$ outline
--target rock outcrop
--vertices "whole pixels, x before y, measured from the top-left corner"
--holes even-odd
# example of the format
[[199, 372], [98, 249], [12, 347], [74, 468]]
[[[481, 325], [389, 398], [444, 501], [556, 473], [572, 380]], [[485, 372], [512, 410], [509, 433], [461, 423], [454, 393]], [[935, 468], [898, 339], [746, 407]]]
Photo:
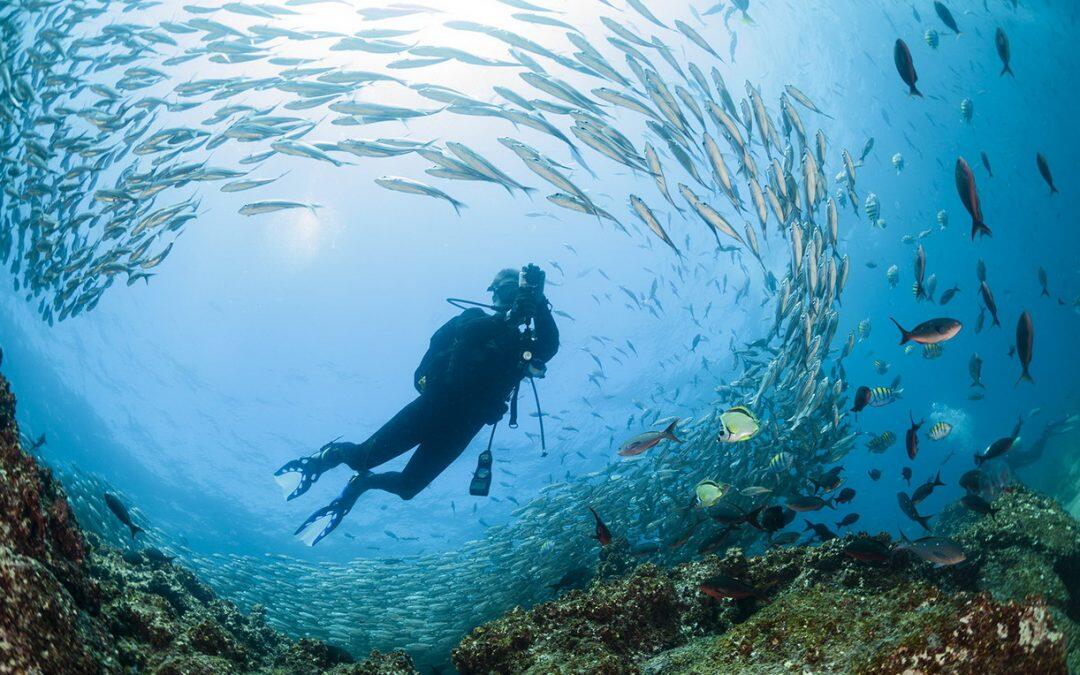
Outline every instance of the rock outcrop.
[[6, 380], [0, 376], [0, 673], [154, 673], [165, 675], [264, 673], [283, 675], [326, 673], [337, 675], [403, 675], [417, 672], [405, 652], [373, 653], [364, 661], [355, 662], [349, 654], [314, 639], [293, 640], [269, 628], [258, 607], [245, 615], [229, 602], [220, 599], [190, 571], [154, 549], [120, 551], [81, 531], [61, 487], [46, 469], [20, 447], [15, 417], [15, 399]]
[[[462, 673], [765, 673], [810, 670], [823, 673], [998, 672], [1008, 662], [1009, 672], [1042, 673], [1080, 672], [1080, 573], [1080, 525], [1052, 501], [1021, 489], [998, 497], [993, 518], [955, 509], [942, 517], [941, 529], [963, 545], [968, 559], [957, 566], [936, 568], [900, 549], [879, 562], [863, 562], [846, 555], [845, 548], [865, 534], [827, 541], [819, 546], [778, 549], [750, 558], [737, 549], [665, 570], [646, 563], [622, 578], [598, 582], [526, 611], [518, 609], [471, 632], [453, 653], [454, 663]], [[760, 598], [715, 600], [702, 592], [700, 585], [717, 574], [736, 579], [758, 590]], [[873, 538], [887, 546], [893, 543], [883, 534]]]

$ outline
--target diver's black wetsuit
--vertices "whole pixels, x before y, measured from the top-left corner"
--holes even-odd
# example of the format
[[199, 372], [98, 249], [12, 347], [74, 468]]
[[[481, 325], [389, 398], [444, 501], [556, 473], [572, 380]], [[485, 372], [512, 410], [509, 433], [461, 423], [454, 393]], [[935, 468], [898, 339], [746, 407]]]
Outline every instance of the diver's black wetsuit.
[[525, 345], [520, 331], [500, 314], [492, 315], [476, 308], [466, 310], [446, 323], [432, 336], [429, 348], [414, 375], [414, 385], [420, 394], [362, 444], [342, 444], [341, 457], [354, 470], [363, 473], [419, 446], [402, 471], [368, 474], [363, 480], [365, 489], [381, 489], [409, 500], [424, 489], [456, 459], [485, 424], [495, 424], [508, 410], [506, 401], [525, 374], [522, 364], [522, 351], [528, 349], [532, 354], [532, 364], [544, 364], [556, 354], [559, 344], [558, 330], [546, 300], [540, 300], [535, 313], [532, 344]]

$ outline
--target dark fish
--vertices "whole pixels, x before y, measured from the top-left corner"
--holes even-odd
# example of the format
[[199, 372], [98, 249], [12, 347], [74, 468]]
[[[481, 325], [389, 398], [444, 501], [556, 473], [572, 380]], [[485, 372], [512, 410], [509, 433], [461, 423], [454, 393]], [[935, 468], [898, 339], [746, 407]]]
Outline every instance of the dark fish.
[[950, 318], [935, 318], [919, 324], [910, 331], [905, 330], [894, 318], [889, 317], [901, 332], [900, 346], [911, 341], [921, 344], [935, 344], [949, 340], [961, 331], [963, 326], [960, 321]]
[[841, 465], [833, 468], [816, 478], [808, 478], [817, 490], [821, 490], [830, 491], [836, 489], [843, 482], [840, 474], [843, 469]]
[[843, 554], [862, 562], [881, 562], [889, 559], [891, 551], [887, 545], [875, 539], [867, 537], [862, 537], [853, 541], [843, 548]]
[[917, 487], [910, 497], [913, 504], [918, 504], [930, 495], [933, 491], [935, 487], [944, 486], [944, 484], [940, 479], [940, 471], [938, 471], [935, 477]]
[[803, 512], [816, 511], [826, 506], [833, 508], [832, 500], [825, 500], [820, 497], [819, 496], [797, 496], [788, 499], [786, 503], [787, 508], [796, 512]]
[[872, 392], [870, 388], [866, 386], [860, 386], [856, 391], [853, 404], [851, 411], [857, 413], [863, 410], [870, 402], [872, 398]]
[[590, 505], [589, 509], [595, 520], [595, 538], [602, 546], [606, 546], [611, 543], [612, 537], [611, 533], [607, 526], [605, 525], [596, 511]]
[[959, 30], [957, 22], [949, 9], [942, 2], [935, 0], [934, 5], [935, 11], [943, 23], [958, 35], [962, 32]]
[[911, 542], [904, 535], [902, 544], [896, 549], [909, 551], [925, 561], [933, 563], [937, 566], [942, 566], [958, 564], [966, 559], [966, 555], [960, 545], [954, 541], [943, 537], [924, 537]]
[[902, 39], [897, 39], [894, 48], [894, 61], [898, 72], [901, 78], [909, 87], [909, 95], [924, 96], [915, 86], [918, 78], [909, 48]]
[[955, 295], [960, 289], [958, 285], [953, 287], [945, 290], [942, 294], [939, 299], [939, 304], [944, 305], [948, 304]]
[[851, 513], [846, 516], [840, 521], [837, 522], [836, 525], [838, 529], [842, 527], [847, 527], [853, 524], [859, 520], [860, 515], [857, 513]]
[[920, 515], [917, 511], [909, 496], [902, 491], [897, 494], [898, 503], [902, 512], [911, 520], [918, 523], [924, 529], [929, 531], [930, 529], [926, 522], [933, 516], [925, 515]]
[[1025, 310], [1019, 318], [1016, 330], [1016, 341], [1017, 353], [1022, 366], [1022, 372], [1016, 382], [1017, 385], [1022, 381], [1034, 383], [1033, 379], [1030, 375], [1028, 368], [1032, 358], [1034, 337], [1034, 330], [1031, 315]]
[[1007, 452], [1013, 445], [1019, 436], [1022, 420], [1018, 420], [1010, 436], [999, 438], [989, 445], [983, 453], [975, 453], [974, 460], [977, 467], [985, 462], [999, 457]]
[[985, 152], [980, 152], [982, 163], [988, 174], [990, 178], [993, 178], [993, 173], [989, 159]]
[[986, 235], [993, 235], [990, 229], [984, 222], [980, 201], [974, 176], [970, 167], [963, 157], [958, 157], [955, 168], [955, 180], [958, 193], [965, 208], [972, 217], [972, 241], [977, 234]]
[[874, 468], [868, 471], [869, 478], [874, 481], [878, 481], [881, 476], [881, 470]]
[[802, 531], [813, 531], [815, 536], [822, 542], [828, 541], [837, 538], [836, 533], [832, 532], [825, 524], [819, 523], [813, 523], [807, 519], [806, 521], [807, 527]]
[[750, 597], [763, 598], [763, 594], [753, 587], [735, 579], [722, 574], [713, 576], [703, 581], [699, 587], [702, 592], [715, 599], [741, 599]]
[[795, 512], [780, 506], [769, 506], [759, 511], [753, 512], [748, 516], [747, 520], [754, 528], [771, 533], [780, 530], [794, 520], [795, 516]]
[[910, 480], [912, 476], [912, 471], [910, 467], [906, 466], [902, 468], [902, 476], [907, 484], [910, 485]]
[[134, 524], [126, 507], [120, 501], [117, 497], [110, 493], [104, 493], [104, 499], [109, 509], [117, 518], [122, 523], [130, 529], [131, 533], [131, 538], [134, 539], [136, 534], [143, 531], [141, 528]]
[[1010, 66], [1011, 51], [1008, 37], [1002, 28], [998, 27], [995, 33], [995, 44], [999, 57], [1003, 63], [1003, 67], [1000, 73], [1002, 76], [1007, 73], [1012, 76], [1015, 76]]
[[980, 283], [980, 293], [986, 307], [989, 311], [992, 317], [993, 325], [1001, 326], [998, 316], [996, 303], [993, 295], [986, 281]]
[[725, 525], [733, 526], [748, 522], [752, 516], [756, 516], [761, 507], [752, 511], [748, 512], [737, 505], [728, 501], [718, 501], [715, 505], [709, 508], [708, 515], [714, 520]]
[[1041, 175], [1050, 188], [1051, 195], [1057, 193], [1058, 191], [1054, 184], [1053, 178], [1047, 161], [1045, 157], [1042, 153], [1036, 153], [1036, 160], [1039, 171]]
[[977, 492], [981, 489], [983, 482], [983, 472], [978, 469], [973, 469], [963, 473], [959, 480], [959, 485], [969, 492]]
[[1041, 286], [1041, 292], [1040, 297], [1050, 297], [1050, 294], [1048, 290], [1048, 276], [1046, 270], [1041, 267], [1038, 270], [1038, 279]]
[[914, 460], [918, 453], [919, 447], [918, 431], [925, 422], [925, 420], [915, 423], [913, 416], [909, 410], [909, 417], [911, 424], [905, 435], [905, 445], [907, 454], [910, 459]]
[[914, 262], [915, 284], [915, 299], [919, 300], [927, 298], [927, 294], [924, 285], [924, 281], [926, 266], [926, 255], [923, 247], [920, 243], [916, 250], [916, 254]]
[[836, 499], [836, 502], [842, 504], [850, 502], [856, 495], [856, 491], [850, 487], [846, 487], [841, 490]]
[[966, 508], [982, 515], [994, 515], [996, 511], [991, 504], [981, 497], [974, 494], [969, 494], [961, 498], [960, 502]]
[[149, 562], [158, 565], [170, 564], [175, 558], [175, 556], [169, 556], [160, 550], [154, 547], [148, 547], [142, 551], [143, 554]]

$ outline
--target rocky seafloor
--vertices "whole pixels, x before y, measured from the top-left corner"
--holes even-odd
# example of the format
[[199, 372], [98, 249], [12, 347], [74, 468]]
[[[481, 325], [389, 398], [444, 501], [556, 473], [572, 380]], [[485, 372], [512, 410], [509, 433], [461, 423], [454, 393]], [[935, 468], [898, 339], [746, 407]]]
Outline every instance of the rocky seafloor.
[[50, 472], [20, 447], [15, 420], [15, 400], [6, 381], [0, 375], [0, 673], [39, 673], [51, 675], [106, 673], [155, 673], [165, 675], [211, 675], [241, 673], [368, 675], [392, 675], [417, 672], [405, 652], [373, 653], [361, 661], [316, 639], [293, 640], [269, 628], [258, 608], [243, 614], [231, 603], [220, 599], [189, 570], [152, 549], [121, 551], [80, 530], [62, 489]]
[[[997, 497], [992, 518], [953, 508], [940, 517], [937, 530], [963, 545], [968, 559], [957, 566], [935, 567], [902, 551], [878, 562], [860, 562], [844, 553], [854, 537], [830, 540], [818, 546], [776, 549], [748, 558], [739, 548], [668, 569], [637, 563], [615, 543], [604, 550], [598, 582], [527, 610], [519, 608], [470, 632], [452, 654], [453, 665], [462, 673], [1055, 673], [1080, 672], [1080, 525], [1053, 501], [1021, 488]], [[14, 397], [0, 376], [0, 673], [277, 673], [389, 674], [418, 672], [405, 652], [373, 653], [362, 660], [317, 640], [289, 638], [269, 628], [258, 606], [246, 614], [216, 595], [189, 570], [152, 549], [120, 551], [79, 529], [60, 484], [19, 445]], [[757, 588], [760, 598], [716, 600], [701, 592], [701, 583], [719, 573]], [[874, 538], [891, 545], [884, 533]]]
[[[996, 498], [994, 515], [980, 517], [954, 506], [942, 515], [937, 534], [948, 535], [963, 546], [968, 558], [959, 565], [936, 567], [900, 550], [879, 562], [860, 562], [844, 552], [862, 534], [830, 540], [818, 546], [774, 549], [761, 556], [747, 557], [739, 548], [666, 570], [646, 563], [620, 579], [593, 584], [527, 610], [517, 609], [467, 635], [453, 654], [454, 664], [462, 673], [792, 673], [1080, 673], [1080, 524], [1051, 500], [1020, 488]], [[701, 591], [701, 584], [718, 574], [738, 580], [761, 592], [758, 598], [715, 600]], [[893, 544], [885, 534], [872, 537], [884, 544]]]

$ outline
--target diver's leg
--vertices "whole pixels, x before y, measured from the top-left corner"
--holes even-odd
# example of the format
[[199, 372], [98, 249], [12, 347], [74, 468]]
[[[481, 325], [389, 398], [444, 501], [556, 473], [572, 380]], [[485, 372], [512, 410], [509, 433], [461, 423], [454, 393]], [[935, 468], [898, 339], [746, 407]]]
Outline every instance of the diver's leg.
[[288, 462], [275, 472], [275, 479], [286, 494], [287, 500], [291, 500], [305, 493], [319, 478], [323, 473], [344, 463], [362, 473], [403, 453], [420, 443], [426, 427], [426, 411], [429, 407], [423, 399], [418, 398], [408, 404], [378, 430], [361, 444], [333, 441], [325, 445], [312, 455]]
[[335, 529], [351, 510], [359, 497], [369, 489], [379, 489], [396, 494], [403, 499], [411, 499], [428, 485], [462, 453], [472, 439], [483, 426], [483, 422], [463, 422], [450, 415], [439, 415], [428, 419], [432, 432], [420, 442], [420, 446], [401, 472], [385, 472], [377, 474], [365, 472], [355, 474], [339, 496], [328, 505], [316, 511], [296, 530], [295, 534], [308, 545], [313, 546]]
[[420, 445], [403, 470], [399, 472], [385, 472], [367, 475], [363, 479], [365, 489], [377, 489], [395, 494], [405, 500], [411, 499], [426, 487], [458, 458], [483, 426], [483, 422], [465, 422], [457, 421], [442, 428], [436, 428], [435, 433], [421, 441]]
[[355, 471], [363, 473], [395, 458], [421, 443], [428, 430], [433, 428], [431, 421], [432, 402], [419, 397], [406, 406], [366, 440], [362, 443], [343, 450], [341, 462], [347, 464]]

